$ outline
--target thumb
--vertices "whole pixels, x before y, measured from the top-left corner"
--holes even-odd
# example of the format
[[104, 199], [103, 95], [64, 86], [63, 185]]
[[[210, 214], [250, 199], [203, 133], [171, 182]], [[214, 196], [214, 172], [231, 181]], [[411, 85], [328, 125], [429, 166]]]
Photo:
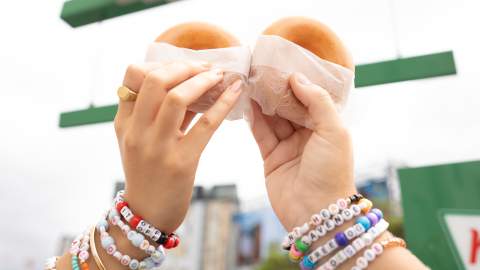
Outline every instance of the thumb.
[[304, 75], [300, 73], [294, 73], [290, 78], [290, 85], [294, 94], [307, 109], [310, 117], [313, 123], [313, 127], [314, 131], [318, 132], [322, 130], [326, 130], [335, 129], [341, 126], [341, 121], [336, 109], [335, 105], [329, 93], [323, 88], [313, 83]]

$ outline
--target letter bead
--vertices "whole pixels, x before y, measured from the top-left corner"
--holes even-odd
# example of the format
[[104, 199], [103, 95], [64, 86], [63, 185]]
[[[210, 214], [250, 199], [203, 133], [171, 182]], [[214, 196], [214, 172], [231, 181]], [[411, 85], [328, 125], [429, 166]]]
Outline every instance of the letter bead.
[[334, 229], [335, 227], [335, 222], [332, 220], [328, 220], [326, 221], [325, 221], [324, 225], [327, 231], [330, 231]]
[[326, 225], [321, 225], [317, 226], [315, 230], [319, 236], [320, 237], [324, 236], [327, 232], [327, 230], [325, 226]]
[[376, 256], [375, 252], [371, 249], [367, 249], [364, 253], [365, 260], [366, 259], [368, 259], [366, 260], [370, 262], [373, 261], [376, 257]]
[[328, 207], [328, 209], [331, 215], [334, 216], [338, 214], [340, 209], [339, 208], [336, 204], [330, 204]]
[[347, 208], [348, 206], [348, 204], [346, 200], [344, 199], [340, 199], [338, 200], [337, 201], [337, 205], [341, 211], [342, 210], [343, 210]]
[[348, 209], [345, 209], [343, 210], [341, 216], [342, 214], [343, 219], [347, 221], [352, 219], [353, 218], [353, 214], [352, 210], [351, 210], [347, 208]]
[[357, 236], [355, 229], [352, 227], [351, 227], [346, 230], [345, 231], [345, 235], [348, 240], [351, 240]]
[[336, 226], [339, 226], [343, 224], [344, 222], [344, 220], [342, 216], [338, 214], [334, 216], [333, 219], [334, 222]]
[[355, 204], [351, 206], [350, 209], [353, 213], [355, 217], [356, 216], [360, 215], [362, 211], [360, 206]]
[[320, 225], [322, 222], [322, 217], [318, 214], [314, 214], [311, 218], [311, 222], [316, 226]]
[[356, 265], [362, 269], [366, 269], [368, 266], [368, 262], [365, 258], [361, 257], [359, 257], [356, 261]]
[[320, 212], [320, 215], [324, 221], [326, 221], [330, 219], [331, 215], [329, 211], [330, 210], [324, 209], [323, 208]]
[[355, 248], [351, 245], [348, 245], [348, 246], [344, 248], [345, 255], [349, 258], [353, 257], [354, 255], [355, 257], [356, 252]]
[[374, 243], [371, 248], [375, 253], [377, 255], [378, 255], [382, 254], [383, 250], [383, 246], [382, 245], [378, 243]]

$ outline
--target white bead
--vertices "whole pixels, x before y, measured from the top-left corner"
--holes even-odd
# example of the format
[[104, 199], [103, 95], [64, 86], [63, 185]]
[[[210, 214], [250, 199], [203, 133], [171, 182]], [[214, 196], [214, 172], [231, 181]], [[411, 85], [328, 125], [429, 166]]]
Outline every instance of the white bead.
[[129, 268], [133, 270], [137, 269], [139, 265], [139, 261], [135, 259], [132, 259], [129, 265]]
[[312, 240], [309, 235], [304, 235], [301, 239], [301, 241], [305, 244], [309, 246], [312, 242]]
[[153, 241], [157, 241], [160, 237], [162, 233], [157, 229], [155, 229], [153, 237], [151, 238]]
[[149, 246], [146, 251], [146, 252], [148, 255], [152, 255], [155, 251], [156, 250], [154, 246], [153, 245], [149, 245]]
[[361, 208], [357, 205], [355, 204], [350, 207], [350, 208], [352, 211], [354, 215], [355, 216], [356, 216], [360, 215], [361, 211]]
[[309, 255], [309, 259], [314, 263], [315, 263], [323, 257], [322, 253], [321, 253], [320, 249], [318, 249], [316, 250]]
[[141, 220], [138, 224], [136, 228], [137, 231], [141, 233], [144, 233], [145, 231], [148, 227], [147, 223], [143, 220]]
[[359, 238], [355, 239], [352, 243], [352, 245], [356, 250], [357, 253], [360, 249], [361, 250], [366, 246], [365, 242], [362, 238]]
[[357, 236], [355, 229], [353, 227], [349, 227], [351, 228], [346, 229], [344, 233], [345, 234], [347, 239], [350, 240], [351, 240]]
[[346, 209], [348, 206], [347, 201], [344, 199], [340, 199], [338, 200], [337, 201], [337, 206], [338, 206], [340, 210]]
[[339, 264], [335, 258], [336, 257], [333, 257], [329, 259], [327, 263], [329, 265], [335, 269]]
[[131, 218], [133, 218], [133, 214], [131, 210], [127, 207], [123, 207], [120, 212], [123, 217], [128, 221], [126, 222], [130, 222]]
[[316, 227], [315, 230], [319, 236], [320, 237], [324, 236], [327, 232], [326, 227], [324, 225], [320, 225]]
[[82, 262], [86, 261], [89, 257], [89, 253], [86, 251], [80, 251], [78, 255], [78, 257]]
[[333, 221], [334, 221], [336, 226], [339, 226], [343, 224], [344, 222], [344, 220], [342, 216], [338, 214], [333, 217]]
[[324, 221], [329, 220], [329, 219], [331, 216], [330, 212], [328, 212], [330, 211], [326, 209], [322, 209], [320, 212], [320, 215]]
[[371, 262], [372, 261], [376, 258], [376, 256], [375, 252], [371, 249], [367, 249], [364, 253], [364, 257], [368, 260], [367, 261]]
[[357, 266], [354, 266], [350, 269], [353, 270], [360, 270], [362, 269]]
[[338, 245], [336, 241], [334, 240], [336, 239], [332, 239], [325, 244], [328, 245], [331, 250], [336, 250], [334, 249], [338, 248]]
[[355, 249], [352, 245], [349, 245], [347, 246], [343, 249], [347, 257], [352, 257], [356, 254], [356, 250]]
[[320, 237], [318, 233], [315, 229], [314, 229], [310, 231], [308, 235], [312, 242], [313, 242], [317, 241]]
[[357, 257], [356, 264], [357, 266], [362, 269], [366, 269], [367, 266], [368, 268], [368, 261], [363, 257], [359, 257], [358, 259]]
[[148, 240], [144, 240], [140, 246], [139, 248], [142, 250], [145, 250], [143, 251], [147, 250], [150, 245], [149, 241]]
[[335, 257], [336, 261], [340, 264], [347, 260], [348, 257], [346, 255], [343, 250], [341, 250], [335, 254]]
[[348, 209], [344, 209], [342, 212], [342, 218], [343, 216], [344, 220], [348, 220], [347, 221], [352, 219], [353, 218], [353, 214], [352, 210], [351, 210], [347, 208]]
[[322, 222], [322, 217], [318, 214], [314, 214], [313, 216], [312, 214], [311, 221], [311, 222], [316, 226], [320, 225]]
[[122, 255], [119, 251], [115, 251], [113, 254], [113, 258], [114, 257], [118, 260], [120, 260], [122, 256]]
[[326, 221], [325, 221], [324, 225], [327, 231], [330, 231], [334, 229], [335, 227], [335, 222], [332, 220], [328, 220]]
[[374, 238], [373, 237], [370, 233], [366, 233], [362, 235], [361, 238], [363, 241], [364, 239], [365, 244], [368, 245], [372, 244]]
[[378, 243], [374, 243], [371, 248], [372, 248], [372, 250], [377, 254], [375, 255], [379, 255], [383, 253], [383, 247], [382, 245]]
[[111, 245], [109, 245], [106, 249], [107, 254], [112, 255], [117, 251], [116, 248], [117, 247], [113, 244]]
[[295, 238], [296, 239], [300, 238], [302, 234], [301, 235], [301, 231], [300, 227], [295, 227], [292, 231]]
[[365, 229], [363, 225], [359, 224], [356, 224], [353, 226], [355, 230], [357, 235], [360, 235], [364, 233], [365, 231]]
[[123, 255], [120, 260], [120, 263], [125, 266], [129, 265], [131, 261], [131, 258], [127, 255]]
[[300, 228], [301, 232], [302, 235], [307, 233], [309, 231], [310, 227], [308, 223], [304, 223]]
[[328, 209], [331, 215], [333, 216], [339, 213], [339, 207], [335, 204], [330, 204], [328, 207]]

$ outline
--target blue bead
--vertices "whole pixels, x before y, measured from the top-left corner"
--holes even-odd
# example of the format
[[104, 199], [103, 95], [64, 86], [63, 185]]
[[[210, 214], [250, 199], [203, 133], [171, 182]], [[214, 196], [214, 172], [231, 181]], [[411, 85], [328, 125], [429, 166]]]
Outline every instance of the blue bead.
[[304, 256], [303, 261], [303, 263], [302, 261], [304, 267], [309, 269], [313, 269], [313, 268], [315, 265], [316, 264], [311, 261], [310, 260], [308, 257], [309, 256]]
[[103, 219], [99, 221], [96, 226], [96, 227], [99, 231], [101, 227], [104, 227], [106, 231], [107, 229], [108, 231], [108, 226], [109, 226], [108, 222], [105, 220]]
[[376, 208], [375, 208], [370, 211], [370, 212], [374, 213], [378, 218], [378, 220], [381, 220], [383, 217], [383, 213], [380, 209]]
[[101, 243], [103, 248], [105, 249], [109, 246], [114, 244], [114, 239], [112, 237], [108, 236], [106, 237], [101, 238]]
[[348, 240], [346, 236], [343, 232], [338, 232], [340, 233], [335, 234], [335, 241], [336, 241], [338, 245], [343, 247], [348, 245]]
[[369, 219], [367, 217], [363, 216], [362, 216], [360, 217], [356, 220], [357, 225], [358, 224], [360, 224], [366, 229], [364, 230], [368, 230], [371, 226], [371, 223]]

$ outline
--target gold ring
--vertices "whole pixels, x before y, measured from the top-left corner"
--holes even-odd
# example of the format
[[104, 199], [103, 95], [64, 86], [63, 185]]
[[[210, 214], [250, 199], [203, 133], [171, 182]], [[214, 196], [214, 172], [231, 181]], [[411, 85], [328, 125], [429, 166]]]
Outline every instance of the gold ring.
[[127, 87], [126, 86], [122, 86], [118, 88], [117, 93], [118, 97], [123, 101], [135, 101], [137, 97], [137, 93], [131, 90]]

